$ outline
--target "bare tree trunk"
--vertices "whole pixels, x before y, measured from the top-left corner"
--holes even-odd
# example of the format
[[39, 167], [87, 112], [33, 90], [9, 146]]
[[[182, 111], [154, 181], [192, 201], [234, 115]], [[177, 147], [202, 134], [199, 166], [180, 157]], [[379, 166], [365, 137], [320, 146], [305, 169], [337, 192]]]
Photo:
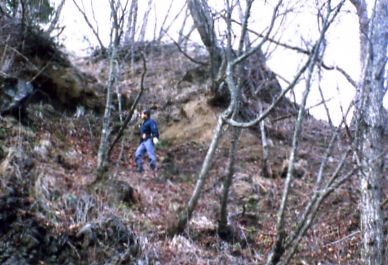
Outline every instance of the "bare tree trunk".
[[179, 213], [178, 212], [177, 221], [173, 226], [169, 227], [169, 234], [178, 234], [183, 232], [189, 219], [190, 219], [199, 199], [203, 186], [204, 186], [206, 177], [210, 168], [213, 157], [216, 150], [218, 146], [219, 141], [221, 137], [224, 122], [221, 114], [218, 119], [216, 127], [213, 133], [213, 137], [202, 165], [200, 173], [199, 173], [194, 191], [185, 208]]
[[219, 219], [218, 228], [218, 232], [221, 237], [229, 233], [228, 228], [228, 219], [227, 221], [228, 213], [227, 207], [228, 201], [229, 191], [233, 181], [234, 167], [239, 138], [241, 130], [240, 128], [232, 127], [231, 130], [231, 145], [229, 151], [229, 156], [226, 171], [224, 178], [223, 185], [223, 189], [221, 199], [220, 215]]
[[281, 202], [277, 216], [277, 225], [276, 223], [277, 234], [271, 251], [267, 258], [266, 265], [274, 265], [279, 263], [286, 249], [285, 246], [286, 233], [285, 226], [285, 215], [291, 183], [294, 177], [294, 166], [296, 159], [297, 151], [299, 144], [302, 124], [305, 114], [305, 109], [308, 95], [310, 91], [315, 67], [317, 63], [323, 55], [325, 48], [324, 43], [326, 32], [339, 11], [340, 7], [335, 11], [333, 17], [332, 14], [333, 10], [331, 10], [330, 3], [327, 6], [327, 12], [323, 18], [321, 17], [323, 25], [319, 38], [314, 46], [312, 53], [312, 57], [309, 64], [307, 78], [306, 77], [305, 89], [299, 111], [293, 135], [292, 146], [288, 160], [288, 167], [286, 179], [284, 185]]
[[135, 37], [137, 24], [138, 8], [138, 0], [132, 0], [129, 12], [127, 29], [125, 33], [125, 43], [130, 46], [130, 65], [131, 73], [133, 76], [135, 69], [134, 71], [135, 59], [135, 49], [136, 51]]
[[[122, 17], [126, 10], [120, 10], [121, 6], [120, 1], [116, 2], [114, 0], [110, 0], [110, 2], [112, 21], [111, 52], [109, 70], [109, 77], [107, 85], [106, 96], [106, 102], [101, 135], [100, 143], [97, 156], [97, 175], [96, 182], [105, 179], [105, 174], [108, 166], [107, 155], [109, 140], [110, 133], [111, 129], [110, 127], [112, 100], [112, 91], [115, 85], [118, 80], [118, 63], [117, 52], [120, 42], [121, 35], [122, 29]], [[118, 10], [122, 11], [121, 17], [119, 17]]]
[[[306, 101], [309, 93], [311, 84], [306, 84], [306, 88], [303, 97], [303, 101], [300, 107], [297, 120], [295, 127], [292, 143], [292, 148], [290, 152], [287, 174], [282, 194], [282, 198], [280, 207], [278, 211], [277, 218], [277, 226], [276, 224], [277, 233], [276, 238], [271, 251], [267, 259], [267, 265], [272, 265], [277, 264], [280, 260], [285, 251], [285, 243], [286, 233], [284, 220], [285, 218], [285, 213], [287, 205], [289, 192], [292, 181], [294, 177], [294, 166], [296, 158], [296, 154], [299, 143], [300, 136], [301, 130], [302, 122], [304, 118]], [[310, 76], [312, 73], [312, 69], [310, 65]]]
[[124, 39], [125, 43], [130, 44], [132, 44], [133, 40], [133, 38], [132, 38], [136, 29], [137, 12], [138, 8], [138, 0], [131, 0], [131, 4], [128, 17], [127, 28]]
[[[222, 57], [223, 55], [221, 47], [219, 45], [218, 40], [216, 34], [214, 30], [214, 21], [212, 16], [208, 5], [206, 0], [188, 0], [188, 6], [195, 25], [198, 31], [200, 36], [203, 43], [206, 47], [209, 53], [210, 61], [210, 73], [212, 81], [216, 81], [222, 61]], [[212, 89], [214, 90], [218, 88], [214, 86]]]
[[144, 15], [141, 27], [139, 34], [138, 42], [144, 42], [146, 31], [146, 29], [148, 25], [148, 21], [149, 15], [152, 9], [152, 4], [153, 0], [149, 0], [148, 2], [148, 6], [146, 11]]
[[[124, 124], [123, 123], [123, 114], [122, 97], [119, 84], [120, 83], [116, 82], [115, 87], [115, 91], [117, 98], [117, 103], [120, 125]], [[117, 175], [119, 168], [120, 162], [123, 158], [124, 152], [124, 138], [121, 139], [120, 151], [118, 157], [116, 161], [116, 169], [113, 177], [115, 178]], [[119, 76], [121, 75], [119, 65], [117, 65], [117, 70], [116, 68], [117, 76]], [[108, 161], [109, 159], [109, 152], [108, 150], [107, 159]]]
[[[220, 218], [218, 226], [219, 230], [218, 232], [221, 237], [226, 236], [233, 231], [228, 231], [228, 226], [227, 215], [228, 217], [227, 207], [229, 191], [232, 184], [233, 177], [234, 173], [234, 166], [235, 160], [241, 129], [236, 127], [232, 127], [231, 136], [231, 145], [229, 151], [228, 166], [227, 164], [226, 172], [223, 183], [223, 190], [221, 200]], [[232, 113], [232, 118], [236, 117], [239, 112], [240, 102], [240, 90], [241, 80], [240, 78], [237, 86], [233, 77], [233, 68], [229, 63], [226, 69], [226, 70], [226, 79], [229, 90], [231, 97], [230, 105], [226, 112], [230, 111]], [[227, 20], [226, 18], [227, 26], [227, 36], [228, 40], [227, 45], [226, 54], [228, 62], [232, 61], [232, 44], [231, 39], [232, 29], [231, 20], [232, 8], [229, 2], [227, 2]], [[238, 53], [240, 55], [242, 51], [242, 45], [245, 34], [243, 29], [243, 31], [239, 48]], [[238, 67], [239, 75], [240, 77], [242, 74], [242, 67]]]
[[240, 40], [239, 47], [238, 51], [242, 51], [245, 45], [245, 50], [249, 49], [251, 45], [251, 42], [248, 34], [247, 33], [248, 29], [247, 24], [248, 26], [248, 20], [250, 16], [251, 8], [254, 1], [255, 0], [247, 0], [246, 3], [247, 1], [245, 12], [243, 12], [241, 4], [241, 2], [237, 3], [239, 9], [239, 13], [240, 19], [242, 26], [242, 32]]
[[384, 161], [381, 157], [383, 153], [383, 144], [384, 120], [383, 97], [387, 90], [384, 86], [384, 73], [387, 64], [388, 22], [388, 3], [384, 0], [376, 0], [369, 18], [365, 0], [351, 0], [356, 7], [359, 18], [361, 34], [361, 54], [362, 74], [360, 86], [357, 90], [356, 100], [357, 114], [357, 123], [358, 133], [356, 141], [360, 152], [361, 164], [360, 178], [361, 190], [361, 200], [360, 205], [361, 215], [362, 251], [361, 249], [362, 263], [371, 265], [386, 264], [387, 260], [385, 247], [383, 227], [384, 217], [380, 207], [382, 196], [382, 185]]
[[112, 47], [109, 70], [110, 69], [108, 82], [106, 90], [106, 102], [101, 135], [97, 158], [97, 174], [98, 178], [102, 177], [106, 170], [107, 162], [106, 156], [106, 152], [108, 145], [108, 141], [111, 129], [110, 126], [112, 98], [112, 90], [116, 81], [117, 77], [118, 77], [116, 71], [117, 65], [116, 67], [117, 61], [117, 47], [114, 46]]
[[[160, 42], [162, 38], [165, 33], [165, 25], [169, 16], [174, 3], [174, 0], [171, 0], [169, 7], [167, 10], [167, 11], [164, 17], [161, 25], [159, 29], [158, 39], [157, 37], [156, 41], [159, 42]], [[179, 16], [179, 13], [178, 14]]]
[[187, 21], [189, 17], [189, 11], [187, 8], [185, 11], [185, 16], [181, 27], [180, 28], [177, 42], [179, 46], [183, 46], [184, 47], [183, 49], [186, 53], [186, 45], [184, 45], [182, 44], [186, 41], [186, 37], [184, 35], [184, 30], [187, 24]]
[[[261, 140], [263, 156], [262, 161], [262, 165], [261, 169], [262, 175], [264, 178], [268, 178], [272, 177], [272, 171], [269, 165], [269, 152], [268, 143], [266, 135], [265, 126], [265, 120], [262, 120], [260, 123]], [[262, 105], [260, 103], [260, 115], [262, 115], [263, 109]]]

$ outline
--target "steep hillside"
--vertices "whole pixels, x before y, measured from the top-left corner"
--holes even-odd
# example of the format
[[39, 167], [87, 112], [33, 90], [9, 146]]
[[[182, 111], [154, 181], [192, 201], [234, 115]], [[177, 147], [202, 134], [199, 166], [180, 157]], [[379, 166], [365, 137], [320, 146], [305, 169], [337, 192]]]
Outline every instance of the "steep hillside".
[[[273, 177], [265, 178], [261, 175], [262, 149], [259, 127], [242, 130], [237, 154], [236, 169], [229, 204], [229, 221], [235, 232], [228, 242], [221, 239], [217, 232], [217, 223], [230, 139], [230, 131], [225, 128], [220, 147], [217, 152], [198, 205], [184, 234], [171, 237], [167, 235], [167, 228], [175, 219], [176, 212], [184, 206], [193, 191], [218, 115], [224, 108], [208, 104], [205, 79], [200, 75], [188, 78], [188, 73], [197, 67], [173, 47], [168, 45], [147, 52], [146, 90], [138, 108], [151, 107], [153, 118], [160, 124], [161, 144], [157, 147], [158, 169], [155, 174], [147, 168], [144, 174], [135, 173], [134, 152], [138, 144], [137, 121], [133, 121], [127, 129], [122, 143], [117, 145], [112, 155], [109, 175], [114, 185], [92, 190], [89, 185], [95, 178], [96, 159], [102, 120], [101, 115], [89, 108], [77, 113], [72, 109], [59, 109], [45, 101], [31, 103], [27, 107], [28, 122], [22, 125], [10, 116], [0, 116], [0, 177], [0, 263], [5, 264], [241, 264], [263, 264], [276, 235], [276, 217], [284, 186], [284, 164], [290, 152], [297, 106], [291, 103], [283, 104], [272, 113], [266, 122], [266, 129], [269, 145], [269, 162]], [[359, 261], [360, 228], [357, 203], [359, 196], [357, 176], [353, 174], [341, 187], [333, 192], [322, 204], [314, 222], [301, 242], [292, 264], [355, 264]], [[332, 136], [333, 129], [326, 123], [308, 116], [303, 123], [303, 131], [297, 156], [300, 175], [293, 181], [286, 216], [287, 231], [294, 229], [310, 199], [324, 154]], [[108, 59], [72, 58], [71, 62], [100, 88], [106, 83], [108, 72]], [[142, 65], [139, 61], [132, 70], [124, 56], [120, 66], [120, 89], [130, 101], [138, 91]], [[334, 172], [348, 145], [347, 133], [341, 133], [335, 144], [324, 174], [325, 181]], [[350, 173], [353, 163], [350, 156], [340, 174]], [[201, 54], [201, 50], [194, 50], [191, 55]], [[120, 123], [115, 113], [114, 125]], [[126, 190], [125, 182], [133, 189]], [[83, 109], [79, 102], [78, 110]]]

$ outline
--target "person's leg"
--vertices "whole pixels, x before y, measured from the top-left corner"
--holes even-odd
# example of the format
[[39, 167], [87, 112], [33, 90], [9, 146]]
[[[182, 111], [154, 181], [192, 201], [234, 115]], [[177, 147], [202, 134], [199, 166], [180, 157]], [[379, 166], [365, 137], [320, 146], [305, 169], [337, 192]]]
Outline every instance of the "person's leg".
[[146, 150], [146, 148], [144, 142], [142, 142], [138, 147], [135, 153], [135, 160], [138, 172], [142, 172], [143, 170], [142, 162], [142, 158]]
[[156, 157], [155, 153], [154, 146], [151, 139], [148, 139], [148, 140], [144, 142], [145, 147], [147, 151], [148, 156], [150, 161], [149, 163], [152, 170], [154, 170], [156, 167]]

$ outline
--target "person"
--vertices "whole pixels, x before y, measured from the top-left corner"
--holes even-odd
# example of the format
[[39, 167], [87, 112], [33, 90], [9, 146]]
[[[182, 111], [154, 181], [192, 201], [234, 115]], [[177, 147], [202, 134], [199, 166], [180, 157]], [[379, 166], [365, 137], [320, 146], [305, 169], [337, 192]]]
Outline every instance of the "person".
[[152, 112], [148, 109], [141, 112], [140, 117], [144, 121], [140, 127], [140, 143], [136, 150], [135, 155], [135, 160], [137, 168], [137, 172], [141, 173], [143, 171], [142, 158], [146, 151], [149, 158], [149, 164], [151, 169], [154, 170], [156, 169], [156, 158], [154, 146], [159, 142], [159, 135], [157, 123], [152, 119], [150, 117]]

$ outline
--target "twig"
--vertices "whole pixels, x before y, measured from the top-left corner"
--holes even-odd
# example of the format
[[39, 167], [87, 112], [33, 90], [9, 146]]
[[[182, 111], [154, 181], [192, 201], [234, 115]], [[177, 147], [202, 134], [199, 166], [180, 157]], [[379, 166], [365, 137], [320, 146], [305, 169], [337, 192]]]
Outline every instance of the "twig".
[[34, 75], [29, 82], [29, 83], [33, 82], [36, 78], [40, 76], [45, 69], [50, 65], [51, 61], [48, 62]]
[[199, 61], [193, 58], [184, 51], [182, 49], [179, 44], [180, 43], [177, 43], [166, 31], [166, 35], [171, 39], [178, 49], [179, 51], [180, 52], [187, 58], [191, 61], [196, 64], [198, 64], [206, 66], [207, 64], [207, 63]]
[[32, 64], [28, 58], [15, 48], [11, 46], [8, 46], [9, 48], [19, 55], [26, 61], [30, 63], [37, 68], [34, 64]]
[[65, 242], [74, 250], [78, 258], [81, 259], [81, 258], [77, 249], [70, 241]]
[[[250, 29], [247, 29], [247, 31], [257, 36], [258, 37], [267, 39], [268, 41], [281, 47], [301, 53], [307, 55], [309, 55], [313, 52], [299, 47], [290, 45], [286, 43], [281, 42], [263, 34]], [[323, 59], [318, 59], [319, 62], [322, 67], [327, 70], [336, 70], [341, 73], [352, 86], [356, 88], [357, 86], [357, 82], [352, 79], [351, 77], [342, 67], [338, 66], [330, 66], [326, 64], [321, 60]], [[235, 21], [237, 20], [232, 20], [232, 22], [241, 25], [241, 22]]]
[[358, 231], [356, 231], [338, 240], [328, 243], [325, 246], [324, 244], [325, 248], [327, 246], [336, 244], [341, 242], [360, 233], [359, 229]]
[[[310, 111], [311, 109], [315, 108], [332, 100], [334, 98], [330, 98], [326, 100], [323, 100], [319, 102], [314, 105], [307, 108], [306, 107], [306, 111]], [[272, 123], [276, 122], [286, 119], [290, 118], [296, 115], [298, 113], [294, 113], [290, 114], [287, 115], [283, 116], [282, 116], [278, 118], [271, 120]]]
[[4, 61], [7, 49], [8, 48], [8, 44], [7, 44], [10, 38], [10, 35], [8, 35], [6, 40], [5, 45], [2, 56], [0, 63], [2, 65]]
[[0, 71], [0, 75], [6, 78], [8, 77], [8, 74], [4, 73], [6, 72]]
[[105, 53], [106, 49], [101, 40], [99, 36], [98, 29], [96, 30], [91, 23], [86, 14], [85, 10], [81, 10], [83, 9], [77, 4], [77, 1], [73, 0], [73, 2], [78, 10], [82, 15], [83, 16], [85, 21], [89, 27], [92, 31], [94, 35], [99, 43], [102, 53]]
[[32, 62], [30, 61], [28, 57], [27, 57], [15, 48], [10, 46], [7, 47], [9, 48], [14, 51], [14, 52], [20, 56], [28, 63], [36, 70], [40, 71], [38, 67]]

